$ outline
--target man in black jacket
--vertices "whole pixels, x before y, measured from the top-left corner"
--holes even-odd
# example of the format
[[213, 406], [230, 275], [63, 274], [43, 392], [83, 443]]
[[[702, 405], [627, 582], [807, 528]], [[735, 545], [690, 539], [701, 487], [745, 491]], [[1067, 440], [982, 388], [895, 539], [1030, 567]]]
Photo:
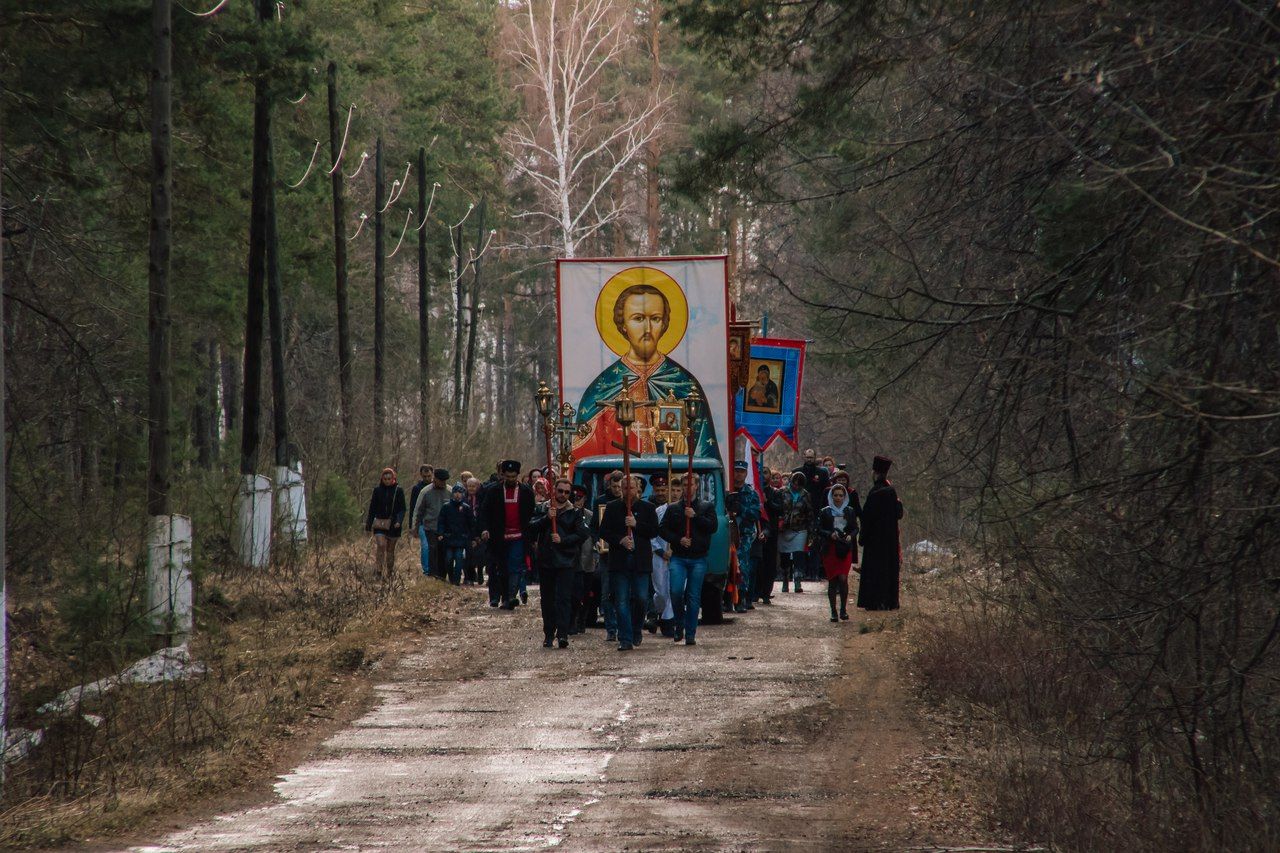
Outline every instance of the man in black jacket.
[[481, 501], [480, 521], [481, 539], [488, 544], [491, 573], [499, 571], [506, 584], [500, 584], [504, 609], [513, 610], [519, 602], [518, 594], [527, 550], [525, 535], [535, 509], [535, 496], [532, 489], [519, 481], [520, 463], [515, 460], [504, 460], [500, 465], [502, 480], [485, 489]]
[[600, 556], [598, 562], [599, 604], [601, 615], [605, 628], [607, 641], [615, 641], [617, 637], [617, 613], [609, 578], [608, 543], [603, 540], [600, 533], [600, 525], [606, 505], [621, 496], [622, 471], [616, 470], [609, 473], [605, 479], [606, 492], [594, 500], [590, 522], [591, 534], [598, 547]]
[[[688, 474], [680, 480], [682, 499], [668, 506], [661, 522], [659, 535], [670, 544], [672, 552], [669, 568], [672, 601], [676, 624], [674, 639], [678, 643], [683, 639], [686, 645], [694, 645], [704, 582], [708, 569], [707, 556], [712, 536], [718, 528], [718, 520], [713, 502], [697, 500], [698, 474]], [[687, 500], [690, 493], [694, 496], [692, 501]]]
[[658, 533], [658, 521], [655, 506], [639, 497], [640, 478], [633, 476], [622, 480], [622, 496], [607, 504], [599, 527], [601, 538], [609, 544], [608, 573], [617, 615], [618, 648], [622, 651], [629, 650], [641, 642], [641, 632], [652, 569], [651, 541]]
[[540, 599], [544, 636], [544, 647], [551, 648], [554, 635], [560, 648], [568, 648], [574, 575], [581, 545], [590, 535], [585, 513], [571, 503], [572, 482], [563, 476], [556, 481], [553, 494], [543, 510], [533, 518], [528, 530], [530, 537], [536, 541], [540, 582]]

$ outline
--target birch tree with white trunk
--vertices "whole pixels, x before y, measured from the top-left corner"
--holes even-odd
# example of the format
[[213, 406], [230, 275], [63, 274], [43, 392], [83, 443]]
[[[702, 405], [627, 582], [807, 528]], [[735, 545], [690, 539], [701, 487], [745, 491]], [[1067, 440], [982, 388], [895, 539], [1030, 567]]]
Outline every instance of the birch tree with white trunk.
[[514, 8], [511, 54], [518, 69], [526, 107], [507, 138], [515, 173], [532, 183], [536, 202], [517, 216], [543, 220], [551, 229], [556, 248], [569, 258], [597, 231], [619, 220], [624, 210], [612, 191], [614, 182], [624, 179], [661, 128], [670, 95], [646, 88], [641, 96], [618, 85], [617, 71], [624, 65], [628, 52], [635, 49], [634, 4], [613, 0], [529, 0]]

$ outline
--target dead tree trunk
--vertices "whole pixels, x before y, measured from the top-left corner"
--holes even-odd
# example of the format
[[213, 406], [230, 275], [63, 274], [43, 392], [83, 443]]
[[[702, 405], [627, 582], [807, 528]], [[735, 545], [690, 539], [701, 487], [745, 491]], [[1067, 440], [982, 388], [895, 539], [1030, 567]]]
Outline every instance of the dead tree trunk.
[[170, 511], [171, 423], [171, 369], [169, 297], [172, 237], [172, 13], [171, 0], [153, 0], [152, 31], [153, 49], [150, 98], [151, 118], [151, 194], [148, 327], [149, 351], [148, 370], [149, 392], [149, 470], [147, 490], [147, 513], [152, 516], [168, 515]]
[[236, 423], [240, 420], [240, 380], [241, 374], [238, 356], [233, 352], [227, 352], [222, 358], [220, 366], [223, 392], [223, 428], [228, 435], [234, 434]]
[[514, 384], [512, 380], [512, 372], [518, 353], [517, 343], [515, 338], [514, 323], [514, 304], [511, 296], [503, 296], [503, 319], [502, 336], [505, 342], [503, 360], [502, 389], [502, 404], [505, 417], [504, 420], [508, 425], [513, 424], [516, 412], [512, 396]]
[[198, 372], [192, 409], [193, 440], [196, 452], [196, 463], [202, 469], [208, 470], [212, 466], [213, 452], [212, 448], [217, 439], [216, 428], [211, 429], [211, 419], [209, 410], [211, 398], [209, 384], [210, 376], [206, 368], [206, 347], [213, 345], [204, 339], [199, 339], [192, 344], [193, 353], [196, 363], [201, 368]]
[[[474, 375], [476, 370], [475, 359], [477, 331], [477, 325], [479, 317], [479, 295], [481, 283], [480, 270], [481, 261], [478, 254], [473, 260], [473, 276], [469, 301], [469, 317], [466, 366], [464, 378], [464, 390], [462, 408], [464, 413], [470, 412]], [[484, 229], [486, 209], [486, 200], [482, 198], [478, 211], [477, 236], [472, 251], [479, 251], [483, 255], [484, 239]]]
[[351, 449], [352, 391], [352, 363], [348, 311], [347, 276], [347, 259], [345, 227], [345, 206], [342, 169], [339, 162], [343, 143], [338, 126], [337, 75], [336, 63], [330, 62], [328, 68], [328, 115], [332, 164], [331, 182], [333, 203], [335, 270], [335, 286], [337, 310], [337, 335], [343, 453], [344, 459], [348, 457]]
[[205, 366], [206, 384], [208, 394], [207, 415], [207, 426], [210, 437], [210, 446], [211, 466], [219, 461], [221, 448], [221, 426], [222, 422], [220, 389], [221, 385], [221, 368], [218, 342], [210, 337], [207, 341], [207, 361]]

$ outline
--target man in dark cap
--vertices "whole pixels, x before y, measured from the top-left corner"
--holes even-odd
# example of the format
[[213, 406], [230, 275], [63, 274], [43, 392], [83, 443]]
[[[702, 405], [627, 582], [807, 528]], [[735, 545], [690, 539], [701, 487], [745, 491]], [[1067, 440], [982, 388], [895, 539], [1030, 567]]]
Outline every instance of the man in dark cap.
[[899, 540], [899, 521], [904, 515], [903, 507], [887, 475], [892, 464], [892, 459], [877, 455], [873, 461], [874, 484], [868, 493], [862, 509], [859, 542], [863, 548], [857, 606], [867, 610], [892, 610], [899, 608], [900, 551]]
[[439, 514], [444, 505], [450, 500], [451, 491], [448, 483], [449, 471], [442, 468], [435, 468], [433, 474], [433, 482], [420, 490], [412, 512], [412, 530], [425, 530], [431, 542], [431, 548], [429, 560], [430, 575], [446, 580], [448, 571], [444, 558], [444, 547], [436, 534]]
[[494, 575], [501, 573], [502, 579], [498, 584], [502, 597], [502, 608], [512, 610], [520, 603], [518, 595], [527, 552], [526, 532], [533, 515], [536, 501], [532, 488], [519, 482], [520, 463], [515, 460], [504, 460], [499, 467], [501, 480], [484, 491], [481, 503], [481, 538], [489, 544], [491, 580], [490, 592], [492, 604]]
[[571, 619], [571, 598], [573, 590], [573, 577], [579, 554], [579, 545], [590, 536], [585, 512], [572, 503], [572, 483], [562, 476], [553, 484], [551, 498], [540, 506], [528, 529], [530, 538], [537, 543], [537, 560], [540, 583], [540, 599], [545, 648], [550, 648], [554, 638], [561, 648], [568, 648]]

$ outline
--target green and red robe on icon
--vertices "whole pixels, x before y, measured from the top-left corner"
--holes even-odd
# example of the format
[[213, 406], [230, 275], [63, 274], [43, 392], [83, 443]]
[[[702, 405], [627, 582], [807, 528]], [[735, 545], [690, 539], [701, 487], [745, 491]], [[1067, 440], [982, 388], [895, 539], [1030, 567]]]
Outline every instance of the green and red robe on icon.
[[[622, 429], [616, 419], [616, 410], [610, 403], [622, 393], [625, 378], [632, 379], [630, 397], [637, 402], [666, 402], [670, 396], [682, 401], [695, 387], [705, 400], [706, 396], [697, 380], [683, 367], [670, 358], [663, 355], [658, 361], [648, 365], [637, 365], [621, 357], [598, 375], [587, 388], [578, 404], [578, 419], [589, 426], [589, 433], [573, 445], [574, 459], [588, 456], [617, 454], [622, 441]], [[629, 445], [632, 450], [642, 453], [656, 453], [660, 450], [651, 418], [656, 418], [656, 406], [639, 410], [636, 424], [631, 430]], [[694, 437], [694, 456], [716, 458], [719, 452], [716, 445], [714, 425], [708, 416], [697, 422]]]

